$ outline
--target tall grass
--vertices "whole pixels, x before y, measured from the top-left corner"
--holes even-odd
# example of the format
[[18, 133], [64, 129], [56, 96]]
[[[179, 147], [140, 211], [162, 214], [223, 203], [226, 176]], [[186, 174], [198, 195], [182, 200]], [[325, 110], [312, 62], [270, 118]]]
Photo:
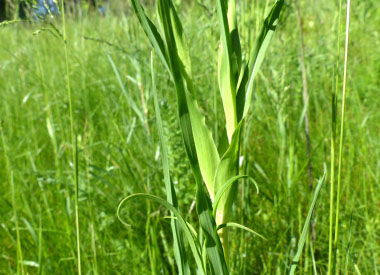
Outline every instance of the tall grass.
[[[336, 90], [333, 95], [332, 106], [332, 125], [331, 148], [331, 174], [330, 205], [330, 223], [329, 246], [329, 253], [328, 274], [334, 274], [336, 271], [337, 262], [339, 255], [339, 250], [338, 246], [339, 234], [340, 206], [342, 169], [343, 155], [344, 125], [346, 102], [347, 69], [348, 55], [349, 30], [350, 20], [350, 0], [348, 0], [346, 10], [346, 25], [345, 38], [344, 61], [342, 96], [341, 116], [340, 125], [339, 151], [338, 164], [338, 172], [337, 185], [336, 198], [335, 221], [335, 225], [334, 238], [333, 235], [333, 224], [334, 214], [333, 210], [334, 206], [334, 190], [335, 156], [336, 128], [337, 104], [338, 76], [336, 79]], [[339, 61], [340, 45], [339, 41], [340, 35], [340, 17], [342, 5], [342, 1], [340, 1], [339, 9], [338, 36], [338, 59]], [[340, 68], [337, 65], [337, 70]]]
[[63, 0], [61, 2], [62, 25], [63, 31], [63, 38], [65, 58], [65, 65], [66, 73], [65, 77], [66, 85], [67, 95], [69, 106], [70, 128], [71, 139], [72, 157], [73, 174], [74, 182], [74, 186], [75, 194], [74, 192], [75, 214], [75, 225], [76, 235], [77, 265], [77, 271], [79, 275], [81, 274], [81, 261], [80, 240], [79, 217], [79, 195], [78, 162], [77, 138], [75, 133], [74, 126], [73, 103], [71, 90], [70, 77], [70, 73], [68, 53], [67, 38], [66, 29], [65, 6], [65, 1]]
[[[67, 41], [75, 132], [77, 136], [79, 217], [82, 272], [104, 274], [112, 272], [140, 274], [174, 274], [178, 272], [173, 243], [172, 221], [177, 221], [167, 208], [151, 201], [134, 199], [121, 210], [119, 215], [132, 226], [126, 228], [115, 216], [116, 205], [126, 194], [149, 193], [167, 201], [162, 159], [163, 149], [160, 143], [154, 105], [150, 63], [151, 47], [132, 9], [117, 17], [110, 12], [104, 17], [84, 15], [79, 19], [66, 12]], [[33, 32], [49, 25], [41, 22], [0, 25], [0, 118], [5, 144], [0, 141], [0, 186], [3, 192], [0, 198], [0, 274], [15, 274], [23, 268], [25, 274], [55, 274], [63, 272], [74, 274], [78, 272], [75, 220], [75, 206], [72, 155], [71, 134], [64, 51], [61, 37], [49, 31]], [[230, 274], [280, 274], [289, 272], [300, 241], [312, 196], [308, 183], [307, 152], [303, 121], [302, 73], [299, 61], [299, 36], [296, 12], [293, 5], [285, 5], [264, 61], [254, 81], [251, 108], [242, 127], [239, 175], [251, 176], [239, 180], [230, 220], [252, 229], [264, 237], [236, 228], [229, 229], [229, 257], [228, 270]], [[380, 56], [375, 49], [379, 44], [377, 33], [380, 22], [378, 0], [352, 2], [345, 116], [338, 244], [339, 253], [335, 270], [344, 274], [376, 274], [379, 270], [379, 212], [377, 206], [379, 199], [379, 123], [378, 76]], [[325, 162], [330, 163], [331, 96], [329, 92], [335, 86], [331, 74], [337, 59], [337, 23], [339, 6], [334, 2], [323, 0], [310, 2], [298, 1], [304, 24], [304, 52], [309, 95], [309, 117], [314, 176], [317, 180]], [[188, 41], [197, 103], [216, 144], [220, 144], [224, 125], [224, 110], [218, 86], [218, 64], [217, 60], [220, 31], [215, 1], [201, 1], [205, 8], [192, 1], [175, 1]], [[196, 186], [183, 145], [177, 114], [176, 90], [156, 51], [154, 72], [163, 131], [167, 146], [169, 170], [178, 201], [178, 210], [185, 221], [191, 225], [199, 238], [203, 238], [196, 209], [191, 207], [195, 198]], [[315, 211], [316, 240], [311, 243], [307, 237], [295, 273], [304, 274], [328, 273], [329, 215], [329, 193], [326, 185], [321, 189]], [[264, 18], [270, 10], [272, 1], [238, 1], [236, 10], [243, 54], [254, 45]], [[340, 131], [342, 79], [344, 62], [342, 46], [339, 70], [337, 126]], [[190, 270], [195, 272], [197, 266], [185, 234], [183, 233], [186, 254]], [[146, 12], [158, 23], [154, 6], [146, 1]], [[339, 133], [337, 131], [336, 156], [335, 197], [337, 188]], [[143, 122], [124, 93], [122, 85], [142, 114]], [[148, 113], [144, 113], [141, 93], [143, 93]], [[62, 31], [61, 18], [53, 23]], [[18, 251], [18, 233], [23, 261]], [[251, 179], [260, 187], [259, 195]], [[148, 137], [145, 120], [151, 132]], [[335, 230], [335, 214], [333, 220], [333, 234]], [[113, 60], [115, 71], [108, 57]]]
[[[346, 23], [345, 40], [344, 63], [343, 82], [342, 95], [341, 118], [340, 122], [341, 122], [340, 132], [339, 147], [339, 161], [338, 168], [337, 191], [337, 197], [335, 227], [334, 246], [337, 251], [334, 253], [338, 254], [339, 227], [340, 213], [341, 188], [342, 172], [343, 154], [344, 132], [345, 119], [346, 99], [347, 76], [348, 56], [349, 37], [350, 17], [350, 0], [347, 0], [346, 13]], [[336, 258], [339, 255], [335, 255]], [[336, 263], [333, 264], [336, 265]]]
[[[163, 154], [164, 170], [168, 203], [159, 198], [146, 194], [138, 194], [127, 197], [118, 206], [118, 218], [122, 206], [125, 202], [135, 197], [149, 198], [167, 206], [173, 213], [185, 232], [198, 267], [197, 271], [202, 274], [207, 273], [209, 263], [212, 274], [229, 274], [228, 268], [229, 258], [229, 243], [227, 227], [233, 226], [250, 231], [259, 236], [261, 235], [246, 227], [230, 221], [232, 206], [236, 199], [237, 181], [247, 176], [239, 174], [239, 170], [241, 129], [250, 107], [252, 97], [254, 80], [263, 61], [278, 20], [284, 1], [277, 1], [272, 8], [267, 17], [246, 62], [243, 58], [237, 23], [236, 2], [232, 0], [227, 2], [218, 0], [216, 4], [220, 29], [220, 41], [218, 63], [218, 78], [219, 88], [224, 110], [225, 127], [219, 145], [215, 143], [195, 100], [197, 90], [192, 78], [191, 62], [189, 49], [179, 17], [171, 1], [157, 1], [157, 10], [162, 36], [159, 30], [147, 16], [139, 1], [132, 0], [132, 4], [142, 27], [174, 83], [177, 95], [179, 122], [181, 127], [184, 144], [197, 185], [196, 192], [196, 207], [201, 227], [200, 238], [191, 235], [189, 227], [178, 211], [173, 211], [177, 205], [173, 203], [174, 188], [170, 184], [167, 160], [167, 154], [161, 128], [161, 122], [158, 121], [161, 143], [164, 150]], [[172, 220], [172, 228], [177, 265], [180, 273], [186, 275], [189, 271], [185, 264], [187, 260], [181, 233]], [[315, 195], [308, 219], [305, 224], [303, 236], [295, 261], [298, 261], [302, 251], [312, 212], [322, 184], [322, 180]], [[159, 120], [159, 115], [156, 96], [155, 97], [156, 114]], [[295, 267], [290, 271], [294, 273]]]

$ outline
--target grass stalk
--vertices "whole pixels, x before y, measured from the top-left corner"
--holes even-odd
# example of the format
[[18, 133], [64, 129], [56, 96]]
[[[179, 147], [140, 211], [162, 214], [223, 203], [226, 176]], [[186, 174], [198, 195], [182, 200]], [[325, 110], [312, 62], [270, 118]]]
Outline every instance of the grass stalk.
[[20, 231], [19, 229], [17, 212], [16, 207], [15, 191], [14, 186], [13, 174], [14, 173], [10, 172], [10, 180], [12, 192], [12, 200], [13, 214], [15, 221], [16, 234], [17, 242], [17, 274], [24, 274], [23, 263], [23, 257], [21, 245]]
[[[170, 177], [168, 149], [167, 143], [164, 134], [160, 110], [156, 88], [156, 85], [154, 69], [154, 62], [153, 51], [151, 54], [151, 63], [152, 83], [152, 87], [155, 110], [157, 127], [158, 134], [160, 139], [160, 143], [162, 152], [162, 163], [164, 175], [164, 179], [167, 197], [167, 202], [178, 208], [178, 203], [176, 195], [174, 186]], [[189, 266], [188, 264], [183, 237], [183, 233], [177, 220], [171, 219], [171, 225], [173, 237], [173, 242], [174, 252], [179, 274], [184, 275], [190, 274]]]
[[337, 193], [336, 202], [337, 200], [336, 209], [335, 230], [334, 247], [336, 250], [336, 254], [338, 251], [339, 229], [339, 221], [340, 201], [341, 185], [343, 156], [344, 129], [344, 123], [346, 103], [346, 98], [347, 76], [348, 50], [349, 36], [350, 14], [350, 0], [347, 0], [346, 15], [346, 23], [345, 40], [344, 63], [343, 81], [342, 96], [341, 120], [340, 135], [339, 151], [338, 170], [337, 189]]
[[8, 181], [11, 186], [11, 195], [13, 212], [13, 216], [15, 224], [16, 232], [16, 240], [17, 248], [16, 253], [17, 257], [16, 258], [17, 274], [24, 274], [23, 263], [23, 257], [21, 243], [20, 233], [18, 224], [18, 220], [16, 208], [16, 204], [15, 193], [14, 184], [13, 173], [11, 169], [7, 146], [5, 139], [4, 130], [3, 128], [2, 121], [0, 121], [0, 130], [2, 139], [2, 143], [4, 152], [4, 156], [6, 165], [6, 169], [8, 177]]
[[328, 265], [328, 275], [332, 275], [333, 259], [333, 239], [334, 203], [334, 199], [335, 169], [335, 156], [336, 134], [336, 130], [337, 108], [337, 96], [339, 84], [339, 72], [340, 44], [341, 24], [341, 20], [342, 0], [340, 0], [339, 8], [338, 21], [338, 26], [337, 49], [337, 59], [336, 66], [334, 71], [335, 77], [335, 89], [332, 95], [332, 107], [331, 130], [331, 134], [330, 163], [330, 198], [329, 221], [329, 242]]
[[74, 123], [72, 98], [70, 82], [70, 72], [68, 60], [68, 54], [67, 37], [65, 17], [65, 11], [64, 0], [61, 0], [61, 9], [63, 29], [63, 37], [65, 57], [66, 79], [65, 77], [66, 83], [66, 87], [69, 106], [70, 125], [71, 135], [72, 157], [73, 171], [74, 175], [75, 193], [75, 199], [74, 197], [75, 205], [75, 217], [76, 235], [77, 257], [77, 271], [79, 275], [81, 275], [81, 262], [80, 241], [80, 237], [79, 232], [80, 234], [79, 223], [79, 213], [78, 190], [78, 162], [77, 164], [78, 158], [77, 145], [76, 138], [74, 132]]

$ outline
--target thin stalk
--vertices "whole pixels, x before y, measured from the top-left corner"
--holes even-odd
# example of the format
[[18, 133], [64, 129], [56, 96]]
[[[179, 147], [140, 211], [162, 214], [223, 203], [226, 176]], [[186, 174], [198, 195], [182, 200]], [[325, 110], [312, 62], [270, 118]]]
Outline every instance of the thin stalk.
[[150, 129], [149, 122], [148, 117], [149, 119], [148, 113], [148, 109], [147, 107], [145, 98], [144, 93], [144, 89], [143, 85], [140, 80], [139, 84], [138, 82], [138, 87], [140, 94], [142, 105], [142, 107], [144, 115], [145, 121], [145, 125], [148, 137], [149, 135], [150, 137]]
[[[330, 198], [329, 229], [329, 247], [328, 268], [328, 275], [331, 275], [332, 259], [332, 255], [333, 233], [333, 218], [334, 212], [333, 214], [334, 202], [334, 190], [335, 166], [334, 168], [335, 160], [335, 127], [334, 125], [332, 130], [331, 137], [331, 152], [330, 183]], [[335, 104], [335, 100], [334, 98], [332, 104]]]
[[[12, 203], [14, 215], [16, 232], [17, 240], [17, 274], [23, 274], [24, 274], [23, 263], [23, 256], [22, 252], [21, 243], [20, 232], [18, 224], [18, 218], [16, 208], [15, 192], [14, 187], [13, 172], [10, 172], [10, 180], [12, 192]], [[20, 265], [20, 270], [19, 268]]]
[[16, 240], [17, 244], [16, 257], [17, 274], [24, 274], [23, 263], [23, 259], [21, 243], [20, 234], [18, 223], [18, 219], [17, 214], [16, 207], [15, 192], [14, 187], [13, 172], [11, 171], [11, 167], [6, 143], [5, 138], [2, 122], [0, 120], [0, 129], [2, 141], [4, 156], [8, 178], [9, 183], [11, 186], [11, 194], [13, 213], [16, 231]]
[[75, 212], [76, 234], [77, 256], [77, 271], [79, 275], [81, 275], [81, 255], [80, 251], [79, 220], [79, 214], [78, 191], [78, 174], [77, 176], [78, 166], [77, 159], [78, 157], [76, 147], [76, 139], [74, 136], [74, 125], [72, 101], [70, 82], [68, 58], [67, 35], [66, 30], [65, 17], [64, 0], [62, 0], [61, 3], [62, 20], [63, 28], [63, 35], [65, 55], [66, 79], [66, 85], [67, 93], [69, 104], [70, 126], [71, 134], [72, 156], [72, 161], [74, 169], [75, 193]]
[[331, 152], [330, 175], [330, 202], [329, 225], [329, 245], [328, 268], [328, 275], [332, 275], [333, 245], [333, 227], [334, 211], [333, 213], [334, 205], [334, 194], [335, 172], [335, 155], [336, 133], [336, 116], [337, 100], [338, 82], [338, 78], [340, 50], [340, 38], [341, 30], [340, 26], [341, 18], [342, 0], [340, 0], [339, 8], [338, 27], [337, 50], [337, 62], [335, 72], [335, 89], [332, 96], [332, 121], [331, 128], [332, 126], [331, 133]]
[[42, 244], [43, 240], [42, 233], [42, 213], [40, 212], [39, 222], [39, 226], [38, 243], [38, 264], [39, 262], [38, 273], [39, 275], [43, 274], [43, 255]]
[[340, 203], [341, 181], [341, 176], [343, 157], [342, 159], [343, 150], [344, 128], [345, 109], [346, 101], [347, 72], [348, 49], [349, 37], [350, 11], [350, 0], [347, 0], [346, 15], [346, 31], [345, 42], [344, 63], [343, 84], [342, 95], [342, 99], [341, 122], [340, 133], [339, 154], [338, 173], [337, 194], [336, 215], [335, 226], [335, 230], [334, 247], [337, 253], [338, 248], [339, 232], [339, 219]]

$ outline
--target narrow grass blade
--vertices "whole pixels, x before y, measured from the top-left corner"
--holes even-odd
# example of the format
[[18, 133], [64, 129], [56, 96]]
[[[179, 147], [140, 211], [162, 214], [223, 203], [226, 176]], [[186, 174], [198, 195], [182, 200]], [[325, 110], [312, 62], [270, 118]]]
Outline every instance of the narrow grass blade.
[[240, 179], [244, 178], [248, 178], [250, 182], [252, 182], [255, 186], [257, 191], [257, 195], [259, 193], [259, 189], [257, 184], [254, 179], [246, 175], [240, 175], [230, 178], [228, 181], [224, 183], [218, 191], [218, 192], [215, 196], [213, 204], [213, 211], [214, 217], [216, 214], [216, 210], [220, 201], [221, 198], [229, 188], [230, 186]]
[[293, 259], [290, 270], [289, 275], [293, 275], [299, 262], [300, 257], [305, 243], [311, 220], [312, 215], [321, 189], [326, 179], [326, 171], [323, 176], [319, 181], [317, 185], [314, 193], [312, 202], [302, 231], [301, 236], [298, 243], [297, 250], [296, 254]]
[[[198, 235], [195, 229], [191, 224], [187, 222], [187, 224], [192, 233], [195, 239], [196, 238], [197, 238]], [[174, 216], [166, 216], [162, 218], [167, 219], [173, 219], [175, 220], [178, 219]]]
[[229, 29], [231, 39], [232, 63], [231, 62], [232, 68], [232, 73], [235, 80], [238, 79], [240, 73], [242, 62], [242, 53], [240, 40], [239, 35], [237, 20], [236, 7], [236, 0], [229, 0], [228, 3], [228, 9], [227, 13]]
[[75, 133], [75, 168], [74, 172], [75, 177], [74, 182], [75, 180], [75, 201], [74, 199], [75, 205], [75, 215], [76, 235], [77, 253], [78, 263], [78, 269], [82, 268], [81, 267], [81, 251], [80, 234], [79, 213], [79, 156], [77, 140], [77, 136]]
[[250, 58], [248, 64], [248, 74], [247, 83], [244, 85], [240, 85], [238, 92], [236, 96], [237, 113], [238, 121], [244, 118], [248, 112], [250, 105], [252, 96], [253, 88], [253, 82], [256, 76], [263, 61], [270, 42], [274, 33], [280, 14], [284, 1], [285, 0], [278, 0], [274, 5], [268, 16], [266, 18], [263, 26], [258, 37], [255, 42], [255, 45], [250, 54]]
[[118, 70], [111, 56], [107, 54], [107, 57], [109, 61], [117, 79], [119, 83], [121, 89], [128, 102], [132, 109], [140, 120], [143, 126], [144, 124], [145, 126], [145, 119], [143, 114], [135, 102], [126, 89], [124, 84], [121, 78]]
[[222, 99], [226, 122], [227, 133], [229, 141], [231, 141], [234, 132], [237, 124], [236, 111], [236, 80], [234, 76], [233, 68], [232, 45], [229, 24], [227, 14], [227, 2], [224, 0], [216, 0], [221, 37], [221, 42], [219, 54], [218, 75], [219, 87]]
[[167, 70], [170, 72], [168, 64], [168, 60], [166, 51], [164, 43], [157, 29], [151, 21], [146, 15], [144, 10], [138, 0], [131, 0], [132, 4], [133, 7], [142, 27], [144, 31], [148, 37], [153, 47], [156, 51], [161, 61]]
[[339, 231], [340, 207], [341, 186], [342, 174], [343, 153], [344, 133], [345, 118], [346, 100], [347, 76], [348, 55], [349, 39], [350, 15], [350, 0], [347, 0], [346, 15], [345, 49], [344, 54], [344, 66], [343, 79], [342, 96], [341, 115], [340, 136], [339, 140], [338, 171], [336, 201], [335, 228], [334, 241], [335, 254], [334, 257], [335, 258], [334, 263], [334, 267], [335, 269], [337, 259], [337, 255], [339, 236]]
[[200, 222], [205, 238], [205, 244], [208, 257], [210, 262], [212, 274], [223, 275], [229, 274], [226, 261], [224, 257], [224, 253], [223, 249], [222, 244], [217, 233], [216, 225], [214, 217], [212, 213], [211, 201], [204, 190], [202, 182], [199, 178], [197, 181], [196, 203], [196, 207]]
[[[168, 203], [172, 204], [174, 207], [178, 208], [178, 203], [175, 191], [174, 186], [170, 178], [169, 164], [168, 155], [168, 150], [165, 138], [164, 136], [162, 123], [160, 110], [157, 95], [154, 68], [153, 54], [152, 53], [151, 58], [152, 87], [154, 102], [156, 118], [157, 128], [160, 139], [161, 144], [162, 156], [162, 161], [164, 173], [164, 178]], [[189, 274], [190, 272], [185, 249], [185, 243], [184, 245], [182, 230], [177, 220], [171, 220], [171, 225], [173, 237], [174, 248], [174, 252], [179, 274]]]
[[164, 206], [170, 210], [174, 215], [181, 226], [186, 237], [188, 241], [194, 257], [196, 263], [199, 270], [200, 274], [206, 274], [203, 265], [200, 251], [198, 246], [186, 222], [183, 218], [179, 212], [174, 206], [163, 199], [150, 194], [140, 193], [136, 193], [138, 194], [133, 194], [123, 199], [119, 204], [117, 210], [117, 217], [123, 224], [127, 223], [120, 217], [120, 212], [124, 204], [129, 201], [133, 199], [140, 198], [148, 199], [156, 202]]
[[265, 237], [249, 228], [238, 223], [231, 222], [227, 222], [229, 223], [226, 223], [218, 225], [217, 230], [219, 230], [226, 227], [235, 227], [249, 232], [265, 240], [268, 240]]
[[182, 71], [185, 76], [187, 81], [191, 78], [192, 74], [191, 67], [191, 62], [189, 49], [186, 38], [184, 34], [183, 28], [177, 13], [171, 1], [170, 0], [166, 8], [169, 8], [170, 16], [175, 43], [175, 44], [179, 59], [180, 59], [183, 66]]

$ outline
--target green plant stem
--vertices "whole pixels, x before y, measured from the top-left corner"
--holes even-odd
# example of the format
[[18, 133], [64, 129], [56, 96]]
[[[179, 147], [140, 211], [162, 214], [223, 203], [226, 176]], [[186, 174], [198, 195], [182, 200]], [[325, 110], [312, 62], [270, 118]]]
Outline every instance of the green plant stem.
[[340, 39], [341, 27], [340, 29], [341, 16], [342, 0], [340, 0], [339, 8], [338, 25], [337, 50], [337, 62], [335, 72], [335, 89], [333, 93], [332, 100], [332, 113], [331, 146], [330, 183], [330, 202], [329, 225], [329, 242], [328, 271], [328, 275], [331, 275], [333, 262], [333, 231], [334, 209], [334, 194], [335, 172], [335, 155], [336, 133], [336, 118], [337, 98], [337, 94], [339, 83], [339, 73], [338, 75], [339, 68], [340, 46]]
[[72, 98], [70, 84], [70, 78], [69, 73], [70, 73], [68, 61], [68, 56], [67, 37], [65, 19], [64, 0], [62, 0], [61, 5], [62, 18], [63, 30], [63, 37], [65, 56], [66, 78], [66, 85], [67, 93], [69, 104], [70, 126], [71, 134], [72, 156], [72, 161], [74, 173], [75, 191], [75, 214], [76, 234], [77, 256], [77, 271], [79, 275], [81, 274], [81, 255], [80, 251], [79, 220], [79, 214], [78, 191], [78, 176], [77, 172], [78, 168], [77, 159], [78, 157], [76, 147], [76, 141], [74, 135], [74, 122], [73, 115]]
[[340, 203], [341, 181], [341, 175], [343, 158], [342, 156], [343, 152], [344, 130], [344, 119], [345, 115], [346, 97], [347, 75], [347, 71], [348, 49], [349, 35], [350, 13], [350, 0], [347, 0], [346, 15], [346, 28], [344, 60], [343, 86], [342, 93], [342, 99], [341, 122], [340, 132], [339, 155], [338, 174], [337, 193], [337, 197], [336, 212], [335, 229], [334, 248], [338, 251], [339, 229], [339, 217]]
[[0, 121], [0, 129], [2, 141], [4, 156], [6, 165], [6, 169], [9, 183], [11, 186], [11, 194], [13, 213], [16, 231], [16, 238], [17, 248], [16, 252], [17, 258], [16, 264], [17, 268], [17, 274], [24, 274], [23, 263], [23, 259], [20, 234], [18, 223], [18, 220], [16, 208], [15, 192], [14, 188], [13, 171], [12, 173], [9, 157], [3, 129], [2, 121]]

